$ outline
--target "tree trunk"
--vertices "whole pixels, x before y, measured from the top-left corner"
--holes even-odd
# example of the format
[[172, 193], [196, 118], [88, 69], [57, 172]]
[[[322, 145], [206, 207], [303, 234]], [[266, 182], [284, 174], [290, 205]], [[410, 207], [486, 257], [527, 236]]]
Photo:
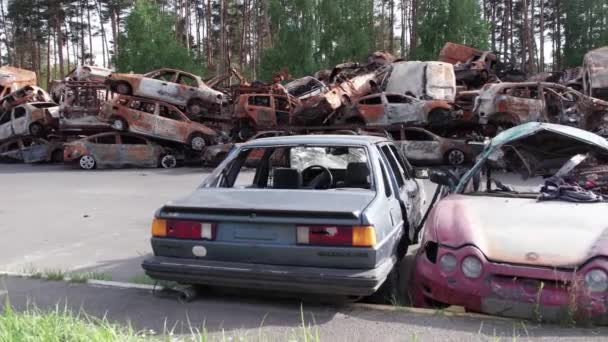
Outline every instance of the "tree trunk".
[[207, 30], [206, 38], [207, 54], [207, 68], [210, 69], [213, 67], [213, 51], [212, 32], [212, 28], [211, 21], [212, 11], [211, 0], [207, 0], [206, 24]]
[[109, 49], [106, 34], [103, 20], [102, 15], [102, 11], [101, 4], [100, 0], [95, 0], [98, 13], [99, 17], [100, 27], [102, 38], [102, 46], [103, 64], [104, 68], [107, 68], [108, 66], [106, 55], [107, 53], [109, 56], [108, 49]]
[[[57, 38], [57, 42], [58, 48], [57, 47], [59, 62], [59, 75], [62, 80], [64, 76], [65, 75], [64, 70], [63, 47], [63, 33], [61, 27], [61, 23], [59, 22], [59, 18], [55, 17], [55, 34]], [[69, 55], [69, 51], [68, 49], [68, 53]]]
[[401, 26], [400, 47], [400, 56], [401, 58], [405, 58], [406, 45], [406, 16], [407, 6], [406, 1], [408, 0], [401, 0]]
[[90, 59], [92, 63], [94, 58], [93, 50], [92, 33], [91, 22], [90, 7], [89, 0], [86, 0], [87, 16], [88, 35], [89, 37], [89, 50], [91, 55]]
[[394, 53], [394, 1], [396, 0], [390, 0], [390, 17], [389, 24], [390, 22], [389, 37], [389, 49], [391, 53]]
[[411, 0], [411, 14], [410, 18], [412, 23], [410, 33], [410, 58], [414, 59], [416, 55], [417, 41], [417, 11], [418, 1], [416, 0]]
[[51, 53], [51, 37], [50, 31], [47, 37], [47, 51], [46, 58], [47, 56], [46, 62], [47, 66], [46, 81], [47, 89], [50, 84], [51, 76], [51, 72], [52, 68], [51, 63], [51, 57], [50, 59]]
[[539, 72], [544, 72], [545, 68], [544, 51], [544, 41], [545, 19], [545, 0], [540, 0], [540, 29], [539, 33], [540, 53], [540, 59]]

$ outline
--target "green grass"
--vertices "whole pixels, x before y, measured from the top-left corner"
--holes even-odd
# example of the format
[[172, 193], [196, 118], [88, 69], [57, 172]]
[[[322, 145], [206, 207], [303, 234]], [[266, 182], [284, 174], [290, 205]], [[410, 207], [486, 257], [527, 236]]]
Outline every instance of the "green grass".
[[[82, 313], [75, 313], [66, 307], [56, 306], [54, 310], [46, 311], [31, 307], [24, 311], [20, 312], [13, 309], [7, 299], [4, 310], [0, 312], [0, 341], [12, 341], [19, 342], [23, 341], [74, 342], [203, 342], [219, 341], [224, 342], [258, 340], [262, 341], [271, 340], [264, 337], [261, 324], [258, 337], [233, 335], [234, 333], [219, 332], [214, 336], [210, 336], [204, 327], [198, 328], [190, 326], [186, 335], [176, 335], [173, 329], [166, 328], [162, 333], [158, 334], [151, 330], [137, 331], [130, 325], [123, 326], [109, 322], [106, 318], [98, 319]], [[302, 324], [300, 328], [295, 328], [292, 335], [287, 340], [297, 342], [316, 342], [320, 341], [317, 327], [312, 327], [304, 322], [304, 314], [302, 309]]]
[[169, 289], [177, 287], [177, 283], [168, 281], [157, 280], [152, 278], [145, 274], [140, 274], [130, 278], [128, 282], [130, 283], [146, 285], [156, 285], [160, 287], [169, 288]]
[[111, 274], [103, 272], [75, 272], [69, 274], [70, 282], [79, 283], [85, 283], [89, 280], [101, 280], [108, 281], [112, 280], [112, 278]]
[[47, 269], [42, 272], [42, 277], [48, 280], [53, 281], [61, 281], [65, 279], [66, 275], [67, 274], [63, 271], [58, 269]]

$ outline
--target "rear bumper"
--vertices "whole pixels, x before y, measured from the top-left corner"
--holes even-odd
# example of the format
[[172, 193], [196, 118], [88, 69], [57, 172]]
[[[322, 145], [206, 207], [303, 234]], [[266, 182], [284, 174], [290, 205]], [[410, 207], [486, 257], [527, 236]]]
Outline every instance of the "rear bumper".
[[142, 265], [147, 275], [155, 279], [175, 281], [186, 284], [199, 284], [247, 288], [253, 288], [291, 292], [329, 294], [356, 296], [366, 296], [375, 293], [385, 280], [392, 269], [394, 264], [393, 260], [388, 259], [375, 269], [344, 269], [289, 266], [201, 260], [195, 259], [172, 258], [155, 256], [144, 260]]

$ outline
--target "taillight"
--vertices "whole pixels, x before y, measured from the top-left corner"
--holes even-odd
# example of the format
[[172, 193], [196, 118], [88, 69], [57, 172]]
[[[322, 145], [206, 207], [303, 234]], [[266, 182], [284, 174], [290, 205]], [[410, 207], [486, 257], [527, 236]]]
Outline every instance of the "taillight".
[[216, 236], [217, 225], [215, 223], [194, 221], [172, 220], [154, 219], [152, 226], [152, 235], [156, 237], [167, 237], [185, 239], [215, 240]]
[[301, 245], [315, 245], [338, 246], [349, 246], [370, 247], [376, 245], [376, 240], [375, 231], [373, 226], [317, 226], [297, 226], [297, 243]]

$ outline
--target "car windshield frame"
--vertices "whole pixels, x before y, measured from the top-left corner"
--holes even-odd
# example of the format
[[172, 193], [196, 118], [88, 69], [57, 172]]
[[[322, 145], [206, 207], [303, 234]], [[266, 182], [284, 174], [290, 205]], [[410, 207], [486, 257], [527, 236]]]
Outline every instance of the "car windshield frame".
[[[213, 171], [210, 175], [206, 177], [197, 189], [209, 188], [224, 189], [238, 189], [234, 187], [221, 187], [221, 178], [225, 176], [231, 165], [238, 157], [241, 153], [247, 150], [264, 149], [272, 148], [274, 149], [287, 148], [308, 147], [312, 148], [316, 147], [323, 148], [333, 147], [340, 148], [356, 148], [364, 151], [367, 164], [369, 169], [370, 185], [368, 189], [358, 188], [348, 188], [350, 190], [356, 190], [377, 192], [379, 176], [375, 171], [373, 158], [376, 158], [369, 146], [362, 144], [326, 143], [310, 143], [262, 144], [258, 143], [254, 144], [236, 144], [225, 158]], [[318, 189], [313, 189], [302, 188], [293, 190], [300, 191], [333, 191], [347, 188], [332, 188], [324, 190]], [[250, 188], [260, 190], [278, 190], [268, 187], [266, 188]], [[244, 162], [238, 172], [241, 172], [245, 166]], [[257, 173], [257, 166], [250, 169]]]

